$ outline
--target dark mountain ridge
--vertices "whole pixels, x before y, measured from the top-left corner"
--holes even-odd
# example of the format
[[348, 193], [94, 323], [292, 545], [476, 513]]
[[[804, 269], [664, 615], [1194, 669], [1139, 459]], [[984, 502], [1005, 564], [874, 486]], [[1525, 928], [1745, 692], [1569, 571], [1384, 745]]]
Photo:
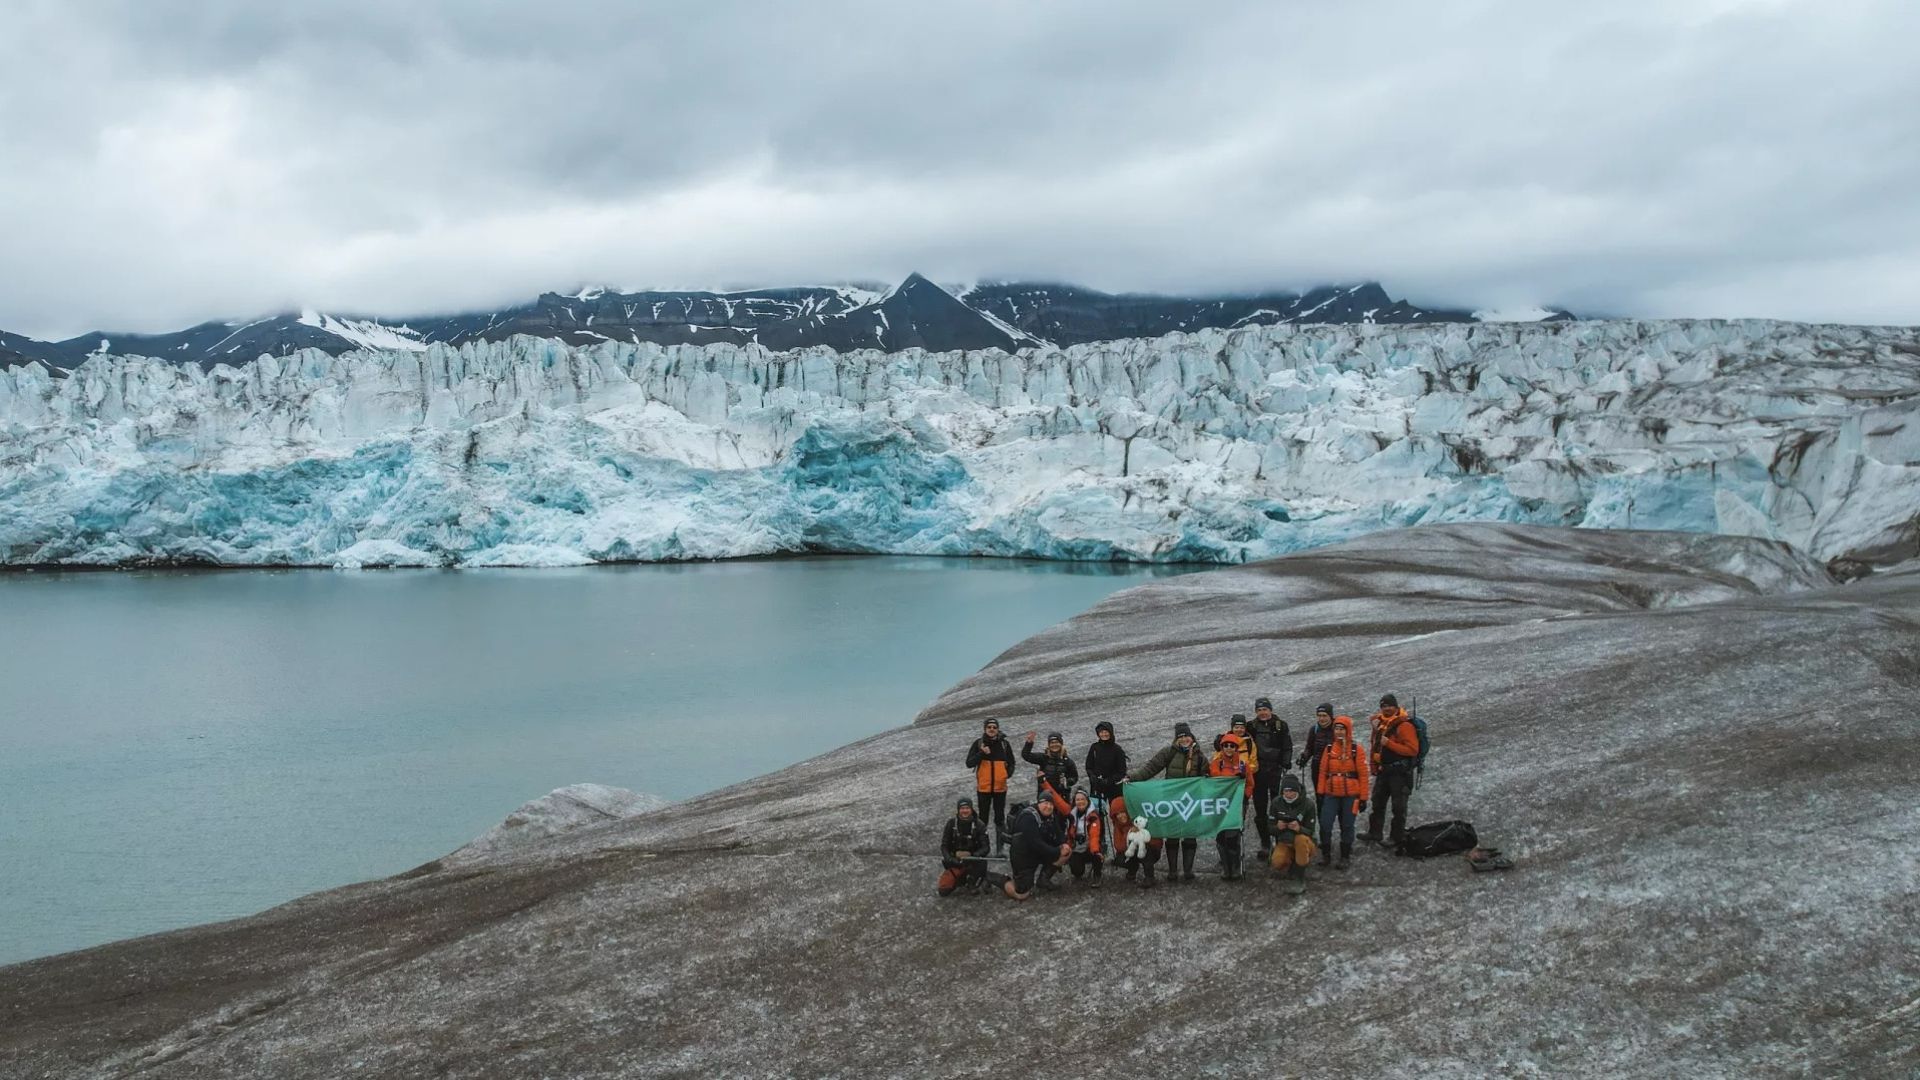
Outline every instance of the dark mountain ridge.
[[392, 320], [301, 311], [241, 323], [207, 322], [168, 334], [130, 334], [96, 331], [52, 343], [0, 331], [0, 365], [39, 360], [58, 370], [72, 368], [98, 352], [150, 356], [208, 366], [315, 348], [335, 355], [357, 348], [425, 349], [429, 344], [501, 340], [521, 333], [585, 346], [604, 341], [669, 344], [754, 343], [779, 351], [822, 346], [836, 350], [952, 350], [1064, 345], [1194, 330], [1280, 323], [1392, 323], [1476, 321], [1468, 311], [1424, 308], [1393, 298], [1377, 283], [1241, 295], [1189, 296], [1105, 293], [1069, 284], [1008, 282], [971, 286], [955, 294], [915, 272], [889, 291], [855, 286], [815, 286], [726, 292], [582, 290], [575, 294], [544, 293], [528, 304], [496, 311]]

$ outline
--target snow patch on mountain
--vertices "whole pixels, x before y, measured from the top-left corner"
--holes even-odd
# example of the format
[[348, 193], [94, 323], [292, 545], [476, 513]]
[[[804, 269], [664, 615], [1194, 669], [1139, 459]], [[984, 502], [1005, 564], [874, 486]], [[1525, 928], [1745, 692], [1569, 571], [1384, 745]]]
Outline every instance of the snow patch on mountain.
[[307, 309], [302, 312], [298, 322], [302, 325], [313, 327], [352, 343], [358, 349], [385, 350], [424, 351], [429, 345], [421, 340], [417, 332], [406, 326], [391, 326], [372, 320], [342, 319]]
[[1623, 322], [1268, 326], [1020, 351], [771, 352], [754, 345], [569, 344], [534, 338], [328, 355], [315, 349], [207, 370], [141, 358], [95, 357], [61, 380], [27, 365], [0, 372], [0, 561], [11, 563], [402, 566], [564, 565], [592, 561], [697, 559], [811, 551], [1233, 562], [1262, 558], [1397, 525], [1482, 520], [1719, 532], [1788, 541], [1819, 557], [1896, 561], [1920, 543], [1920, 330], [1744, 322]]
[[1562, 313], [1549, 309], [1536, 306], [1529, 306], [1520, 308], [1476, 310], [1472, 314], [1473, 318], [1481, 322], [1536, 322], [1553, 318]]

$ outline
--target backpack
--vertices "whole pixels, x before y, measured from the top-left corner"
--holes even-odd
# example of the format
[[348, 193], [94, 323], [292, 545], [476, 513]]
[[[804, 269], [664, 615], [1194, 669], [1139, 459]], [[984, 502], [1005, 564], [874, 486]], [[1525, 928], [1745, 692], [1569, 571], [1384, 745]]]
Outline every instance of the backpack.
[[1410, 719], [1416, 730], [1418, 741], [1418, 751], [1415, 761], [1416, 770], [1424, 771], [1424, 764], [1430, 745], [1427, 723], [1417, 715], [1412, 715]]
[[1478, 846], [1478, 837], [1472, 824], [1466, 821], [1450, 820], [1425, 824], [1408, 829], [1396, 849], [1396, 854], [1416, 858], [1425, 858], [1466, 852]]

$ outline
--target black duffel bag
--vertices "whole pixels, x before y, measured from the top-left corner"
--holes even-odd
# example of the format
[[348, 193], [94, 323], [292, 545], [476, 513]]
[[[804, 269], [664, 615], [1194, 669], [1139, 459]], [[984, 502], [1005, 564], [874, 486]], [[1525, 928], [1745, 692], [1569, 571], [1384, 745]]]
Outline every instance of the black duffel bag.
[[1468, 821], [1450, 820], [1424, 824], [1408, 829], [1394, 850], [1397, 855], [1418, 858], [1425, 858], [1463, 853], [1478, 847], [1478, 838], [1474, 826]]

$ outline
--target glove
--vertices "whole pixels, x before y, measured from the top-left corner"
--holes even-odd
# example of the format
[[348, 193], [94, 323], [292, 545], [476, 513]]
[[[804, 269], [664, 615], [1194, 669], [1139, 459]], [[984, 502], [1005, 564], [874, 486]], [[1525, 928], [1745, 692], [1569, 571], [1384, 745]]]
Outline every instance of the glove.
[[1364, 799], [1359, 799], [1356, 804], [1356, 811], [1365, 811], [1368, 806], [1368, 801]]
[[1306, 753], [1302, 752], [1297, 758], [1295, 762], [1296, 767], [1303, 767], [1307, 764], [1308, 757]]

